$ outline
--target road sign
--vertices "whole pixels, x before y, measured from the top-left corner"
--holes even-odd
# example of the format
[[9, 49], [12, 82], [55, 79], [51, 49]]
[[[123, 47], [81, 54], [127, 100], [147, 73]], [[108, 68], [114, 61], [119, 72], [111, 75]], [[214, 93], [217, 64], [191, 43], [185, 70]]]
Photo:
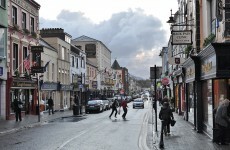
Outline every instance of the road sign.
[[161, 76], [162, 71], [162, 67], [150, 67], [150, 79], [159, 79]]

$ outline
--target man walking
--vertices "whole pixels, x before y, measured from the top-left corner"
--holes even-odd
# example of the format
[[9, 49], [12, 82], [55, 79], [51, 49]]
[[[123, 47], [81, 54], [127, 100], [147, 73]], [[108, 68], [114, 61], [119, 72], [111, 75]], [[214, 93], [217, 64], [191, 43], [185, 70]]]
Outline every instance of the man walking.
[[113, 114], [115, 110], [115, 118], [118, 118], [116, 117], [117, 113], [118, 102], [116, 98], [112, 104], [112, 111], [109, 117], [110, 119]]
[[125, 121], [126, 118], [127, 110], [128, 105], [127, 107], [127, 99], [124, 99], [121, 104], [122, 107], [124, 112], [122, 116], [122, 117]]
[[51, 96], [50, 97], [48, 100], [49, 112], [49, 116], [50, 114], [50, 110], [52, 110], [52, 114], [54, 114], [53, 106], [54, 106], [53, 100]]
[[19, 118], [20, 121], [22, 121], [21, 114], [21, 110], [23, 106], [22, 104], [24, 104], [16, 98], [15, 98], [13, 103], [14, 105], [14, 109], [16, 120], [17, 123]]

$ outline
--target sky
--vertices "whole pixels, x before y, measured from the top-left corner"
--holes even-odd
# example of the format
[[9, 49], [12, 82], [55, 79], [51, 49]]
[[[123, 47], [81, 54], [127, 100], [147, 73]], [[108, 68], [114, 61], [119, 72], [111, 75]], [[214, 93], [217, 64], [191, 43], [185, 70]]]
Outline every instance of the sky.
[[167, 46], [167, 45], [170, 34], [170, 25], [166, 23], [171, 14], [170, 9], [174, 14], [178, 9], [178, 0], [34, 0], [41, 5], [39, 12], [40, 23], [39, 25], [40, 29], [45, 28], [63, 28], [65, 32], [71, 35], [73, 39], [84, 35], [99, 40], [104, 44], [112, 51], [111, 56], [111, 66], [115, 59], [116, 59], [121, 67], [126, 67], [132, 75], [146, 79], [150, 79], [150, 67], [154, 67], [154, 65], [161, 66], [162, 62], [159, 56], [161, 48]]

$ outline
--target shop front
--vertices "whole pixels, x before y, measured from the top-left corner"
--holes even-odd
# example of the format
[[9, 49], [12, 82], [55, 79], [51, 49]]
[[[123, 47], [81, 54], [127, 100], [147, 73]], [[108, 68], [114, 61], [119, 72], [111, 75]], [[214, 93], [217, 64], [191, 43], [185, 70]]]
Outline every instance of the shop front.
[[[59, 83], [51, 82], [44, 82], [41, 86], [41, 90], [40, 94], [41, 100], [42, 110], [40, 111], [45, 111], [49, 108], [47, 107], [48, 105], [48, 100], [51, 96], [54, 102], [54, 106], [56, 106], [57, 101], [57, 97], [56, 97], [58, 89], [59, 90], [58, 86], [59, 88]], [[54, 107], [54, 110], [58, 109]]]
[[[229, 99], [230, 89], [230, 53], [229, 48], [230, 50], [230, 44], [228, 43], [213, 43], [208, 46], [202, 51], [198, 54], [198, 57], [200, 57], [201, 65], [201, 75], [200, 79], [201, 79], [202, 94], [203, 118], [203, 129], [204, 131], [215, 139], [215, 136], [217, 131], [215, 125], [215, 114], [213, 113], [213, 109], [218, 107], [221, 102], [225, 99]], [[230, 138], [230, 134], [227, 134], [229, 139]], [[228, 133], [230, 133], [230, 129], [228, 129]]]
[[184, 83], [184, 73], [182, 68], [179, 68], [179, 69], [173, 72], [173, 78], [174, 86], [175, 90], [174, 88], [175, 94], [174, 92], [175, 98], [175, 107], [176, 111], [179, 115], [183, 115], [185, 111], [186, 106], [185, 99], [184, 89], [185, 91]]
[[13, 106], [14, 99], [19, 99], [23, 104], [22, 112], [22, 116], [29, 114], [36, 114], [36, 106], [38, 101], [37, 100], [36, 94], [37, 92], [37, 81], [29, 80], [21, 78], [10, 78], [12, 79], [8, 79], [11, 81], [9, 90], [7, 90], [7, 93], [9, 93], [9, 96], [8, 103], [6, 103], [7, 107], [7, 112], [6, 119], [12, 119], [15, 117], [14, 114], [14, 104]]
[[70, 84], [70, 85], [61, 84], [60, 91], [60, 110], [64, 110], [69, 109], [71, 104], [71, 99], [70, 94], [71, 92], [69, 91], [73, 91], [73, 88], [74, 86]]
[[196, 127], [197, 121], [196, 123], [197, 118], [196, 116], [197, 108], [196, 103], [197, 105], [197, 95], [196, 88], [197, 82], [199, 82], [200, 73], [199, 66], [200, 66], [199, 62], [199, 58], [195, 56], [192, 56], [186, 60], [183, 64], [183, 66], [185, 70], [185, 93], [186, 109], [186, 113], [185, 117], [186, 120], [194, 125], [194, 129], [196, 129]]

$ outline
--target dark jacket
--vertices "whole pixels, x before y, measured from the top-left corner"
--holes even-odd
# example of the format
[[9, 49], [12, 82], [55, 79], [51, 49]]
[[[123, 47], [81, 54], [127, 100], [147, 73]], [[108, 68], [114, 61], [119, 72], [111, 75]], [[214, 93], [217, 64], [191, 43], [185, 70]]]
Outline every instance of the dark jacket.
[[118, 107], [118, 102], [119, 101], [115, 100], [114, 101], [112, 104], [112, 108], [114, 108], [114, 109]]
[[167, 104], [165, 103], [164, 102], [163, 106], [160, 111], [159, 116], [160, 119], [165, 121], [165, 123], [170, 123], [171, 119], [174, 119], [173, 114], [171, 108], [170, 109], [168, 102]]
[[21, 108], [19, 108], [19, 104], [20, 105], [24, 104], [20, 101], [17, 100], [19, 99], [14, 99], [14, 103], [13, 101], [14, 106], [14, 110], [15, 112], [21, 110]]
[[48, 103], [49, 107], [52, 107], [54, 105], [53, 102], [52, 98], [50, 98], [49, 100], [48, 98]]

